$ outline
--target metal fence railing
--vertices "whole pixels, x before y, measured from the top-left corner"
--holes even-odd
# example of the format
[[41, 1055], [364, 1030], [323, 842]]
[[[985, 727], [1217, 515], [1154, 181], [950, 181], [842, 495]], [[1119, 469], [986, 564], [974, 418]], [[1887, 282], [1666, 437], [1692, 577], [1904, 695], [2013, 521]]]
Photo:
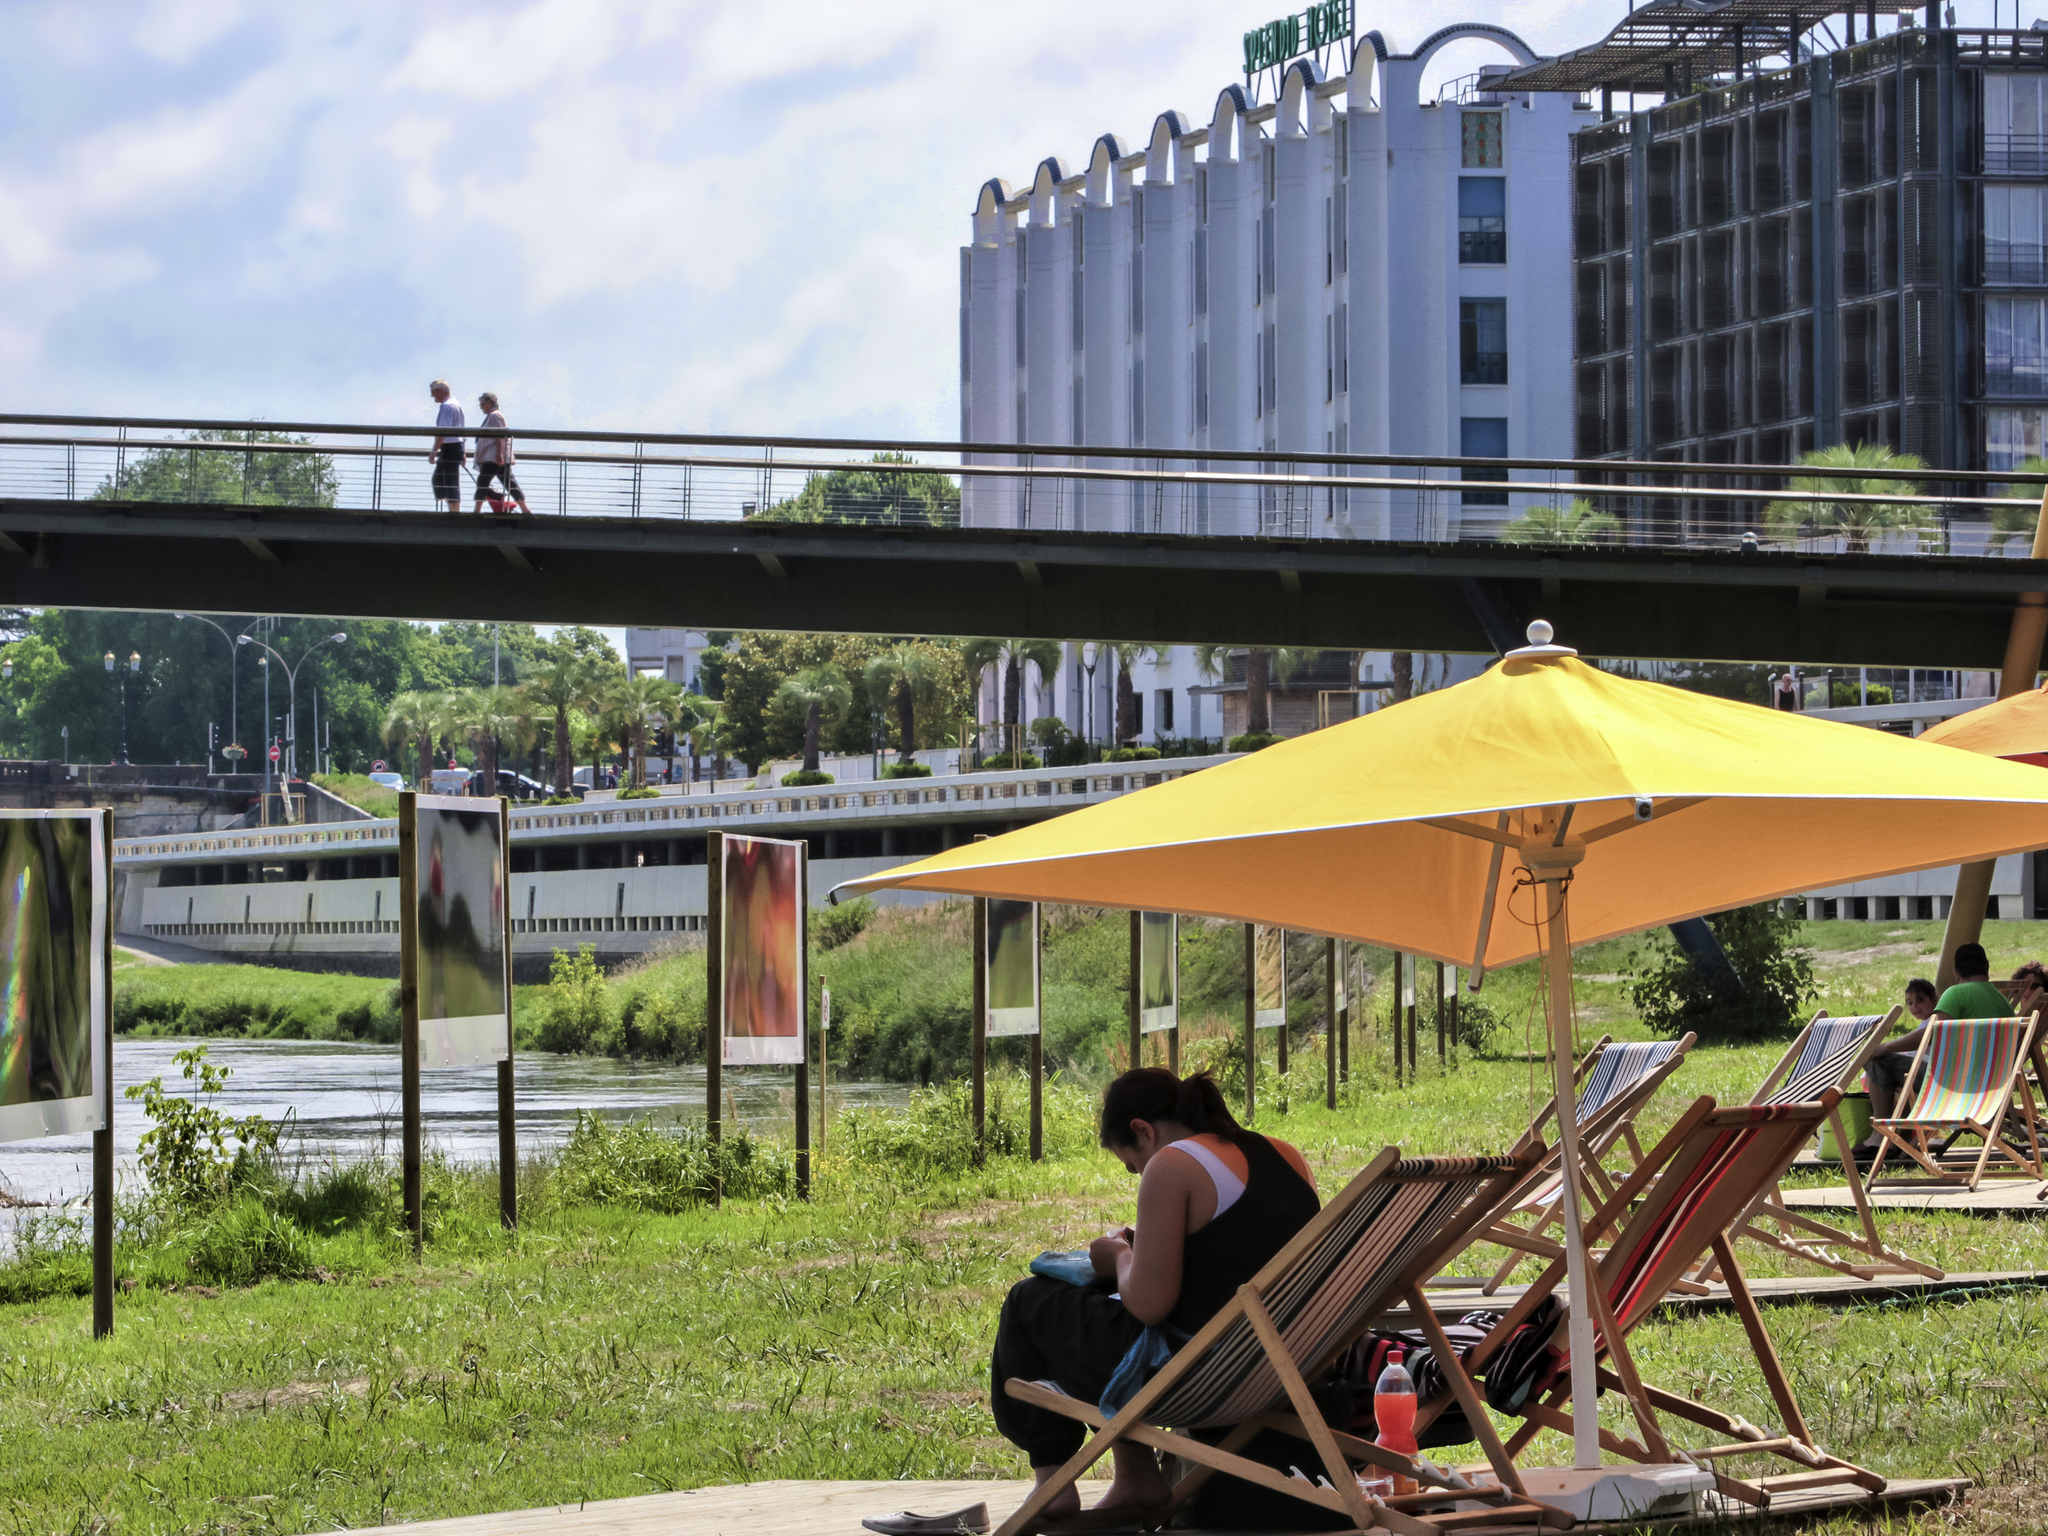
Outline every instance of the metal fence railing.
[[[515, 433], [517, 475], [531, 511], [539, 517], [834, 522], [909, 529], [960, 527], [1038, 532], [1450, 542], [1483, 540], [1708, 548], [1755, 544], [1820, 552], [1872, 549], [2013, 554], [2011, 528], [2036, 506], [2035, 492], [1994, 471], [1326, 453], [1220, 448], [874, 440], [543, 430]], [[433, 427], [98, 418], [0, 414], [0, 501], [99, 501], [431, 515], [436, 511], [428, 454]], [[1986, 527], [1999, 512], [2007, 533], [1987, 539]], [[472, 505], [472, 481], [462, 479], [462, 502]]]

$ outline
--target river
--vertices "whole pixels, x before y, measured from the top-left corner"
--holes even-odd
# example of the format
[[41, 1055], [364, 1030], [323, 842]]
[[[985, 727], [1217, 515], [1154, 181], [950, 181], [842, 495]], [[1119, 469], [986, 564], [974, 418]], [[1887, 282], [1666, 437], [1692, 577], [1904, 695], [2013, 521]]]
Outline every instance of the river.
[[[206, 1041], [209, 1059], [232, 1070], [216, 1106], [235, 1117], [252, 1113], [288, 1122], [281, 1148], [287, 1167], [378, 1157], [398, 1158], [401, 1138], [400, 1062], [397, 1046], [217, 1039]], [[527, 1155], [561, 1145], [581, 1110], [611, 1118], [702, 1119], [706, 1105], [703, 1068], [622, 1062], [600, 1057], [524, 1053], [515, 1058], [518, 1148]], [[496, 1068], [430, 1070], [422, 1074], [422, 1112], [427, 1147], [460, 1164], [496, 1161]], [[54, 1205], [76, 1200], [91, 1190], [89, 1134], [0, 1144], [0, 1208], [12, 1201]], [[123, 1089], [161, 1075], [168, 1088], [186, 1086], [172, 1057], [192, 1041], [119, 1038], [114, 1049], [117, 1177], [124, 1183], [138, 1177], [137, 1144], [148, 1123], [139, 1102], [124, 1098]], [[723, 1079], [741, 1122], [787, 1133], [793, 1114], [793, 1069], [726, 1068]], [[902, 1083], [833, 1082], [830, 1109], [904, 1103], [910, 1090]]]

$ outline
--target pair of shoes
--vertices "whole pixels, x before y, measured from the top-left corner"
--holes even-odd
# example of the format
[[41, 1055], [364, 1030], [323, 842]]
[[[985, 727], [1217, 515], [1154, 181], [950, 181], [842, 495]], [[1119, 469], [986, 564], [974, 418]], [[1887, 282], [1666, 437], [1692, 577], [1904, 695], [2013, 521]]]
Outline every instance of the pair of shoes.
[[957, 1536], [962, 1533], [978, 1536], [991, 1528], [986, 1503], [978, 1503], [952, 1512], [932, 1515], [922, 1515], [906, 1511], [886, 1515], [862, 1518], [863, 1528], [883, 1536]]
[[1151, 1504], [1129, 1503], [1106, 1507], [1097, 1506], [1057, 1520], [1040, 1522], [1037, 1529], [1041, 1536], [1103, 1536], [1109, 1532], [1150, 1531], [1163, 1526], [1172, 1515], [1172, 1506], [1168, 1501]]

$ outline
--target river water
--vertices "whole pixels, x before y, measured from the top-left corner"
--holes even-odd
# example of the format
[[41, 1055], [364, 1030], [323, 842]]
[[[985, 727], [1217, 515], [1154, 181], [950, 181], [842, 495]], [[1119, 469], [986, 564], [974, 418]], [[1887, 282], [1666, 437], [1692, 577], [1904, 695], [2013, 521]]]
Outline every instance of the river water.
[[[397, 1159], [401, 1149], [400, 1063], [397, 1046], [219, 1039], [206, 1041], [209, 1059], [232, 1071], [215, 1105], [229, 1115], [259, 1114], [288, 1122], [281, 1149], [287, 1167], [378, 1157]], [[704, 1118], [706, 1077], [702, 1068], [621, 1062], [599, 1057], [523, 1053], [515, 1057], [516, 1125], [522, 1155], [561, 1145], [581, 1110], [620, 1120], [649, 1115], [661, 1122]], [[495, 1067], [427, 1071], [422, 1074], [422, 1112], [427, 1146], [458, 1163], [494, 1163], [497, 1149]], [[64, 1205], [91, 1191], [89, 1134], [0, 1144], [0, 1209], [14, 1202]], [[119, 1038], [114, 1049], [117, 1177], [124, 1185], [138, 1177], [137, 1144], [148, 1124], [140, 1104], [123, 1097], [124, 1088], [161, 1075], [167, 1088], [188, 1087], [171, 1057], [193, 1041]], [[722, 1078], [741, 1122], [788, 1134], [793, 1114], [794, 1069], [728, 1068]], [[834, 1081], [830, 1109], [906, 1102], [909, 1088], [901, 1084]]]

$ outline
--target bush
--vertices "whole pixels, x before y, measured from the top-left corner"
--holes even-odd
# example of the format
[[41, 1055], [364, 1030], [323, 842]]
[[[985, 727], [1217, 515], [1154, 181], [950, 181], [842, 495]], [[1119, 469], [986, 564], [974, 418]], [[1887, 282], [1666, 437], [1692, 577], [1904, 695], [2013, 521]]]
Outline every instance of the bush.
[[311, 1239], [290, 1217], [253, 1192], [246, 1192], [229, 1203], [196, 1215], [158, 1235], [144, 1260], [148, 1278], [160, 1282], [247, 1286], [266, 1278], [299, 1279], [312, 1274], [315, 1268]]
[[1077, 739], [1070, 739], [1058, 745], [1047, 748], [1043, 754], [1046, 766], [1053, 767], [1080, 766], [1091, 762], [1094, 757], [1094, 749], [1090, 743]]
[[659, 798], [659, 791], [655, 786], [643, 786], [623, 788], [617, 792], [616, 799], [621, 801]]
[[927, 778], [932, 776], [933, 771], [930, 765], [916, 761], [900, 762], [885, 765], [882, 774], [883, 779], [896, 779]]
[[1740, 986], [1740, 995], [1721, 995], [1694, 963], [1668, 939], [1655, 940], [1647, 950], [1630, 953], [1631, 1000], [1646, 1026], [1658, 1035], [1673, 1036], [1692, 1030], [1704, 1041], [1728, 1041], [1782, 1032], [1804, 1013], [1814, 991], [1810, 956], [1796, 945], [1803, 920], [1768, 901], [1708, 916], [1707, 922], [1721, 942]]
[[125, 1089], [125, 1097], [141, 1100], [152, 1127], [141, 1136], [137, 1153], [154, 1199], [172, 1208], [197, 1210], [211, 1207], [247, 1186], [256, 1170], [266, 1166], [278, 1143], [279, 1125], [258, 1115], [234, 1118], [218, 1110], [211, 1101], [222, 1091], [232, 1070], [209, 1062], [205, 1045], [179, 1051], [172, 1057], [186, 1080], [195, 1083], [191, 1097], [165, 1091], [161, 1076]]
[[1007, 771], [1039, 768], [1044, 766], [1042, 758], [1032, 753], [1004, 752], [982, 761], [976, 771]]
[[780, 782], [785, 787], [804, 787], [835, 783], [835, 777], [831, 773], [820, 770], [809, 770], [797, 769], [783, 775]]
[[567, 1053], [592, 1050], [613, 1033], [616, 1024], [609, 986], [595, 959], [594, 947], [586, 943], [573, 954], [558, 950], [551, 961], [549, 979], [543, 991], [534, 1043], [541, 1050]]
[[1027, 727], [1028, 739], [1043, 750], [1055, 749], [1065, 745], [1072, 738], [1066, 723], [1057, 716], [1041, 716], [1032, 720]]
[[[891, 1166], [912, 1173], [949, 1175], [975, 1167], [971, 1083], [963, 1079], [915, 1090], [902, 1109], [849, 1109], [834, 1123], [835, 1159], [843, 1156], [855, 1167]], [[1026, 1157], [1029, 1152], [1029, 1083], [1022, 1071], [990, 1071], [985, 1080], [983, 1158]], [[1055, 1074], [1047, 1078], [1042, 1089], [1043, 1148], [1047, 1156], [1084, 1150], [1095, 1144], [1097, 1103], [1089, 1091]]]
[[583, 1111], [559, 1157], [551, 1189], [568, 1202], [627, 1206], [662, 1214], [674, 1214], [710, 1200], [716, 1178], [722, 1178], [724, 1195], [730, 1199], [782, 1195], [793, 1189], [792, 1163], [780, 1148], [757, 1141], [741, 1128], [725, 1127], [721, 1142], [714, 1147], [704, 1126], [692, 1124], [664, 1130], [645, 1118], [617, 1125]]
[[1458, 999], [1456, 1041], [1460, 1048], [1476, 1053], [1485, 1049], [1493, 1032], [1502, 1026], [1502, 1021], [1487, 1001], [1464, 992]]
[[1226, 751], [1233, 753], [1248, 753], [1257, 751], [1276, 743], [1281, 739], [1278, 735], [1270, 732], [1247, 732], [1231, 738], [1226, 744]]
[[581, 803], [578, 798], [573, 795], [549, 796], [540, 802], [543, 807], [552, 807], [575, 806]]
[[859, 935], [873, 919], [878, 906], [872, 897], [861, 897], [833, 906], [829, 906], [814, 913], [810, 921], [810, 936], [813, 947], [822, 952], [837, 949]]
[[1119, 747], [1111, 750], [1105, 754], [1105, 760], [1111, 762], [1150, 761], [1158, 760], [1161, 754], [1156, 747]]

